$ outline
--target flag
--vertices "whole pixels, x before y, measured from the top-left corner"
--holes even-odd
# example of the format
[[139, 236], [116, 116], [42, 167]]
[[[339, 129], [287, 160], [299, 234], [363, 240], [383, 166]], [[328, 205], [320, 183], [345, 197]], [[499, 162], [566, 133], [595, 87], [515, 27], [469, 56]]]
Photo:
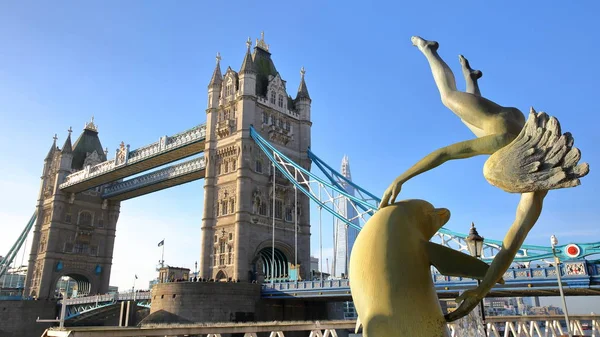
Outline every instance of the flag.
[[158, 243], [158, 247], [160, 247], [164, 245], [164, 239]]
[[135, 276], [135, 279], [138, 279], [137, 273]]

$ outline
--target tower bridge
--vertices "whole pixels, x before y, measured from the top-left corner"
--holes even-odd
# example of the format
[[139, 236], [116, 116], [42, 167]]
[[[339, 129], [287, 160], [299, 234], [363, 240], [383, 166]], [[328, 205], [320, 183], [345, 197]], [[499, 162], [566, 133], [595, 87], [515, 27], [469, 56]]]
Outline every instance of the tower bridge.
[[[249, 39], [239, 72], [229, 68], [222, 74], [219, 53], [207, 91], [206, 122], [172, 136], [163, 136], [151, 144], [132, 150], [122, 142], [111, 160], [101, 144], [98, 129], [92, 118], [75, 142], [71, 142], [71, 129], [61, 149], [54, 140], [44, 161], [40, 192], [34, 215], [13, 247], [0, 264], [0, 274], [6, 270], [32, 228], [33, 236], [24, 295], [44, 299], [53, 297], [56, 284], [62, 276], [71, 276], [88, 294], [108, 293], [116, 229], [122, 201], [199, 179], [204, 179], [204, 200], [199, 278], [261, 283], [265, 279], [285, 281], [262, 286], [263, 297], [294, 297], [299, 293], [310, 294], [299, 290], [297, 281], [308, 278], [310, 262], [310, 235], [316, 224], [310, 224], [310, 202], [315, 202], [318, 212], [327, 211], [337, 218], [336, 227], [359, 229], [376, 210], [380, 200], [350, 179], [348, 166], [339, 173], [311, 151], [311, 100], [305, 80], [305, 69], [301, 68], [299, 85], [294, 98], [288, 92], [287, 84], [275, 66], [270, 49], [261, 35], [253, 49]], [[556, 252], [561, 259], [579, 263], [584, 257], [600, 253], [600, 243], [574, 243], [557, 247]], [[523, 245], [515, 261], [527, 264], [553, 258], [551, 247]], [[466, 252], [466, 235], [442, 227], [435, 239], [447, 246]], [[442, 293], [470, 285], [466, 280], [435, 279]], [[597, 264], [590, 263], [585, 288], [594, 293], [599, 285]], [[483, 259], [490, 262], [503, 244], [501, 240], [486, 240]], [[349, 288], [341, 286], [312, 291], [326, 297], [338, 292], [349, 298]], [[340, 246], [351, 246], [351, 238], [336, 240], [336, 254], [347, 257]], [[526, 288], [531, 281], [515, 278], [514, 283]], [[347, 269], [344, 261], [335, 267], [340, 275]], [[151, 170], [187, 158], [187, 160], [156, 170]], [[314, 288], [315, 283], [308, 281], [300, 284]]]

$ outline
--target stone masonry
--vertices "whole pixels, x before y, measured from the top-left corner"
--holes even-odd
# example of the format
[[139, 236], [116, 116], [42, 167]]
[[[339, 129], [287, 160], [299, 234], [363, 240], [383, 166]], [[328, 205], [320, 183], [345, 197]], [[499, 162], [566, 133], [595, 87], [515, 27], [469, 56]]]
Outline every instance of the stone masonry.
[[275, 277], [285, 277], [295, 260], [294, 217], [298, 216], [298, 262], [300, 266], [300, 274], [306, 276], [309, 270], [310, 248], [309, 201], [302, 193], [298, 192], [298, 214], [294, 214], [294, 186], [279, 173], [275, 174], [276, 186], [273, 192], [273, 169], [270, 162], [251, 138], [249, 129], [251, 125], [288, 157], [309, 170], [312, 163], [307, 156], [311, 138], [310, 108], [311, 104], [302, 69], [300, 85], [295, 99], [287, 94], [285, 82], [275, 68], [263, 34], [251, 54], [251, 41], [247, 41], [247, 50], [239, 73], [228, 67], [223, 76], [221, 72], [219, 54], [214, 72], [208, 87], [208, 107], [206, 111], [207, 131], [205, 156], [207, 164], [204, 192], [204, 215], [202, 221], [202, 240], [200, 277], [205, 279], [250, 281], [268, 276], [271, 265], [273, 212], [275, 216], [275, 247], [277, 252]]

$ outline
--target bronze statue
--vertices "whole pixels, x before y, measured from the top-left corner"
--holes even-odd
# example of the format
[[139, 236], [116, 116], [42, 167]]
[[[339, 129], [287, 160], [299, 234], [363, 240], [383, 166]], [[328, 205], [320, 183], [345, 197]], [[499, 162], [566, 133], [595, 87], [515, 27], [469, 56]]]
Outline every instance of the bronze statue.
[[532, 108], [527, 122], [521, 111], [513, 107], [503, 107], [481, 96], [477, 81], [483, 74], [479, 71], [471, 69], [468, 61], [462, 56], [458, 56], [467, 85], [466, 92], [458, 91], [453, 73], [437, 52], [439, 45], [436, 41], [428, 41], [416, 36], [411, 38], [412, 42], [424, 55], [428, 61], [443, 104], [458, 116], [477, 138], [450, 145], [432, 152], [393, 181], [383, 195], [380, 208], [385, 207], [394, 202], [405, 182], [418, 175], [434, 168], [449, 160], [468, 158], [479, 155], [491, 155], [484, 165], [484, 176], [491, 184], [511, 193], [521, 193], [521, 199], [517, 208], [515, 219], [504, 239], [502, 248], [493, 261], [480, 286], [465, 292], [456, 300], [462, 303], [457, 310], [446, 316], [447, 321], [459, 319], [470, 312], [501, 278], [509, 267], [529, 232], [536, 222], [541, 212], [544, 198], [548, 190], [576, 186], [580, 184], [579, 178], [588, 174], [590, 166], [586, 163], [578, 164], [581, 154], [579, 150], [573, 146], [573, 139], [570, 133], [561, 134], [559, 122], [553, 117], [549, 117], [544, 113], [536, 113]]

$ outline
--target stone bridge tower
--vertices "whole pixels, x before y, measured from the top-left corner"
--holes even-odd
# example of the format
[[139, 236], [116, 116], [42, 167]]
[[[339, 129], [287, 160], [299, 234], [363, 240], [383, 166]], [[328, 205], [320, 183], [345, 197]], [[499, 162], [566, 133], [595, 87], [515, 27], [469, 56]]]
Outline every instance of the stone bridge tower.
[[[249, 129], [251, 125], [283, 153], [306, 169], [310, 170], [311, 162], [307, 156], [311, 138], [310, 100], [302, 69], [299, 87], [295, 99], [287, 94], [286, 84], [274, 65], [269, 48], [262, 33], [251, 53], [251, 39], [247, 43], [247, 51], [238, 73], [229, 67], [223, 76], [220, 67], [220, 55], [217, 55], [217, 64], [208, 86], [207, 131], [205, 155], [208, 160], [204, 190], [204, 213], [202, 221], [202, 240], [200, 277], [208, 279], [249, 281], [270, 276], [273, 264], [275, 278], [284, 277], [298, 270], [303, 278], [307, 278], [310, 262], [310, 229], [309, 198], [298, 192], [298, 214], [294, 214], [294, 187], [278, 170], [275, 174], [276, 187], [273, 192], [273, 167], [250, 136]], [[298, 268], [293, 265], [295, 260], [295, 219], [298, 215], [298, 237], [297, 254]], [[272, 259], [273, 214], [275, 218], [275, 264]]]
[[109, 283], [116, 227], [121, 203], [101, 199], [102, 186], [79, 193], [64, 193], [58, 187], [69, 173], [81, 170], [86, 166], [96, 164], [106, 160], [106, 153], [102, 148], [98, 135], [98, 130], [92, 118], [74, 144], [71, 143], [71, 129], [61, 150], [56, 144], [56, 136], [44, 163], [40, 192], [37, 207], [37, 218], [34, 228], [32, 245], [25, 285], [25, 295], [46, 298], [54, 297], [57, 283], [63, 276], [68, 276], [77, 281], [78, 294], [107, 293]]

